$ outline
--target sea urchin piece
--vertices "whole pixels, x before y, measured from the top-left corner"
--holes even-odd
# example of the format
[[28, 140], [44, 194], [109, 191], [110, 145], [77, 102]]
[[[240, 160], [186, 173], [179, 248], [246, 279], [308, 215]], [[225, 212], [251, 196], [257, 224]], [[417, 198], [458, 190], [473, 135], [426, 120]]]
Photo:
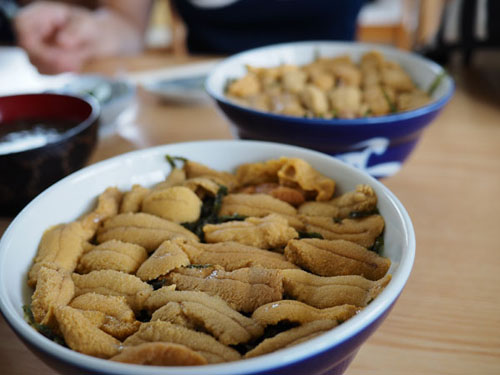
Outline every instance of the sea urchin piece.
[[288, 225], [288, 221], [282, 216], [275, 214], [271, 214], [262, 218], [250, 217], [242, 221], [232, 221], [220, 224], [209, 224], [204, 226], [205, 240], [210, 243], [233, 241], [246, 245], [252, 246], [263, 249], [267, 249], [284, 247], [290, 239], [297, 238], [298, 234], [296, 230]]
[[34, 263], [28, 274], [28, 285], [34, 287], [36, 284], [40, 268], [44, 267], [71, 273], [76, 269], [77, 262], [84, 250], [85, 235], [85, 231], [79, 222], [73, 222], [68, 224], [62, 224], [49, 228], [43, 235], [39, 245], [37, 254], [34, 260]]
[[162, 320], [185, 326], [192, 329], [201, 328], [202, 331], [210, 333], [225, 345], [234, 345], [252, 340], [263, 334], [263, 327], [252, 319], [244, 316], [233, 309], [223, 300], [216, 296], [211, 296], [203, 292], [193, 291], [174, 291], [167, 288], [161, 288], [153, 293], [144, 304], [148, 308], [161, 306], [152, 314], [152, 320]]
[[120, 207], [120, 213], [132, 213], [141, 211], [142, 202], [146, 196], [150, 193], [150, 189], [149, 189], [138, 184], [135, 184], [130, 191], [124, 193], [122, 201]]
[[78, 310], [68, 306], [60, 307], [55, 310], [55, 315], [66, 344], [72, 349], [81, 353], [103, 358], [108, 358], [117, 354], [121, 345], [120, 341], [96, 327]]
[[97, 270], [111, 269], [127, 273], [135, 273], [138, 268], [147, 258], [147, 252], [143, 247], [132, 243], [128, 243], [116, 240], [109, 240], [85, 252], [80, 259], [76, 270], [80, 273], [86, 273]]
[[305, 225], [307, 232], [312, 232], [321, 234], [324, 239], [334, 240], [341, 239], [354, 242], [364, 247], [368, 248], [373, 245], [377, 237], [381, 234], [384, 229], [384, 219], [379, 215], [371, 215], [360, 219], [346, 219], [336, 222], [329, 217], [319, 216], [302, 216], [300, 217]]
[[177, 242], [182, 249], [187, 255], [192, 264], [208, 264], [221, 266], [227, 271], [231, 271], [242, 268], [257, 266], [272, 269], [280, 269], [297, 268], [294, 264], [290, 262], [281, 254], [251, 246], [244, 245], [237, 242], [221, 242], [213, 244], [205, 244], [193, 241], [187, 241], [178, 239]]
[[95, 293], [87, 293], [74, 298], [69, 305], [83, 311], [87, 318], [91, 318], [89, 312], [96, 312], [104, 314], [101, 320], [96, 313], [96, 324], [100, 329], [118, 339], [123, 340], [138, 330], [140, 322], [135, 319], [135, 315], [127, 303], [125, 297], [121, 296], [102, 295]]
[[295, 299], [317, 308], [326, 308], [346, 304], [364, 307], [376, 297], [385, 287], [389, 282], [392, 276], [388, 275], [376, 281], [372, 281], [358, 275], [337, 276], [329, 277], [319, 276], [300, 270], [282, 270], [283, 282], [285, 294]]
[[297, 217], [297, 210], [291, 205], [278, 199], [266, 194], [252, 194], [238, 193], [236, 194], [230, 194], [224, 197], [220, 212], [219, 213], [220, 216], [228, 216], [237, 214], [243, 216], [264, 217], [270, 214], [278, 214], [286, 218], [289, 225], [301, 231], [304, 227], [301, 221]]
[[73, 297], [75, 289], [74, 284], [69, 273], [58, 271], [44, 267], [41, 267], [38, 276], [38, 281], [34, 292], [32, 298], [31, 308], [36, 322], [47, 326], [54, 330], [57, 330], [57, 322], [55, 321], [54, 310], [58, 307], [67, 305]]
[[390, 259], [381, 256], [353, 242], [342, 240], [303, 239], [301, 240], [290, 240], [285, 250], [285, 255], [287, 259], [300, 267], [313, 273], [322, 276], [360, 275], [370, 280], [377, 280], [383, 277], [387, 272], [391, 263]]
[[291, 300], [282, 300], [261, 306], [254, 311], [252, 315], [253, 319], [265, 326], [277, 324], [282, 321], [302, 324], [317, 320], [333, 320], [339, 323], [347, 320], [356, 314], [361, 309], [352, 305], [343, 305], [322, 309], [318, 309], [299, 301]]
[[323, 175], [311, 166], [309, 163], [302, 159], [298, 158], [287, 158], [284, 164], [277, 173], [281, 185], [294, 187], [298, 186], [303, 190], [307, 192], [312, 192], [316, 201], [326, 201], [331, 198], [335, 190], [335, 181]]
[[145, 213], [126, 213], [117, 215], [106, 221], [102, 227], [98, 230], [97, 237], [98, 242], [100, 243], [114, 239], [125, 242], [134, 243], [143, 247], [149, 252], [156, 250], [162, 242], [178, 237], [182, 237], [195, 240], [198, 240], [197, 236], [179, 224]]
[[85, 231], [86, 237], [87, 240], [93, 237], [97, 229], [102, 222], [118, 213], [123, 194], [115, 187], [108, 187], [98, 198], [96, 207], [93, 211], [86, 215], [79, 221]]
[[195, 351], [204, 357], [208, 363], [216, 363], [234, 361], [241, 358], [240, 354], [235, 350], [219, 342], [211, 336], [204, 333], [195, 331], [179, 325], [173, 324], [169, 322], [157, 320], [146, 323], [142, 323], [140, 328], [136, 333], [125, 340], [124, 345], [129, 346], [142, 344], [148, 342], [167, 342], [184, 345]]
[[152, 286], [142, 281], [138, 277], [121, 272], [112, 270], [101, 270], [99, 271], [93, 271], [84, 275], [73, 273], [72, 276], [75, 286], [75, 295], [78, 296], [83, 294], [92, 292], [105, 295], [120, 296], [124, 296], [131, 308], [135, 311], [139, 311], [143, 308], [143, 303], [149, 296], [153, 290]]
[[175, 241], [166, 240], [154, 252], [139, 268], [136, 274], [141, 280], [146, 281], [152, 280], [166, 274], [175, 268], [189, 265], [189, 258]]
[[144, 199], [142, 203], [142, 210], [143, 212], [158, 216], [176, 223], [191, 222], [198, 220], [201, 212], [202, 201], [200, 199], [191, 189], [183, 186], [174, 186], [164, 189], [151, 191]]
[[186, 178], [189, 179], [200, 177], [207, 178], [211, 179], [219, 185], [226, 186], [228, 191], [232, 191], [237, 185], [237, 181], [236, 176], [228, 172], [220, 171], [215, 170], [204, 165], [190, 160], [187, 160], [185, 163], [183, 168], [186, 174]]
[[129, 346], [124, 348], [122, 352], [110, 358], [111, 361], [133, 364], [143, 365], [164, 366], [194, 366], [208, 364], [207, 360], [200, 354], [192, 350], [187, 346], [178, 344], [161, 342], [152, 342], [150, 343], [145, 343], [135, 346]]
[[298, 212], [300, 214], [308, 216], [326, 216], [337, 219], [348, 218], [352, 213], [367, 212], [375, 210], [377, 203], [377, 197], [372, 187], [371, 186], [359, 184], [354, 191], [347, 192], [327, 202], [306, 202], [299, 207]]
[[269, 353], [296, 345], [313, 338], [337, 326], [337, 321], [333, 320], [319, 320], [307, 323], [301, 326], [289, 329], [263, 341], [253, 349], [246, 353], [244, 357], [246, 358], [250, 358]]
[[168, 274], [165, 278], [170, 284], [175, 284], [177, 290], [194, 290], [203, 291], [211, 295], [216, 295], [223, 299], [233, 308], [238, 311], [247, 312], [253, 312], [257, 307], [267, 303], [280, 300], [283, 293], [282, 277], [280, 270], [268, 269], [258, 267], [242, 268], [234, 271], [228, 272], [219, 267], [207, 267], [203, 268], [181, 268]]

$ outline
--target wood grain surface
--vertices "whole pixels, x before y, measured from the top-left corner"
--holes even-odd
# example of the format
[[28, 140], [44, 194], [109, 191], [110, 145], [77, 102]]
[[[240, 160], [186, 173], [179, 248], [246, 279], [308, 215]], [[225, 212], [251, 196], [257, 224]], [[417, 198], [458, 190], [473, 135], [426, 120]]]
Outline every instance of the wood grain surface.
[[[417, 240], [417, 252], [414, 268], [408, 283], [394, 309], [383, 324], [361, 349], [346, 374], [357, 375], [442, 374], [446, 375], [469, 374], [500, 375], [500, 225], [498, 216], [500, 209], [500, 87], [493, 86], [500, 81], [500, 72], [457, 69], [450, 70], [457, 81], [457, 90], [452, 100], [442, 113], [424, 133], [421, 141], [400, 173], [383, 181], [398, 197], [406, 207], [414, 223]], [[181, 141], [232, 137], [230, 126], [210, 102], [194, 105], [183, 105], [162, 102], [139, 89], [137, 101], [131, 110], [130, 118], [117, 126], [116, 133], [101, 140], [91, 160], [95, 162], [121, 153], [154, 145]], [[55, 374], [24, 346], [0, 317], [0, 374], [16, 375], [27, 374], [47, 375]], [[156, 55], [147, 55], [138, 58], [112, 59], [90, 65], [89, 71], [111, 74], [115, 72], [148, 69], [185, 62]], [[0, 232], [6, 228], [11, 219], [0, 219]]]

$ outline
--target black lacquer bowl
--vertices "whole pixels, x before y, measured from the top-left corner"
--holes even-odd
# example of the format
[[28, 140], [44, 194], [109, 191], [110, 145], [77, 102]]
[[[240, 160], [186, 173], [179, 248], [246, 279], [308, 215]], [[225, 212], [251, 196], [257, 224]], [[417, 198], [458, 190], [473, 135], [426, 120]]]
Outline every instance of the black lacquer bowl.
[[97, 142], [97, 132], [100, 109], [98, 103], [91, 98], [83, 98], [75, 96], [44, 93], [40, 94], [28, 94], [0, 97], [0, 216], [13, 216], [42, 191], [65, 176], [83, 167], [88, 160]]

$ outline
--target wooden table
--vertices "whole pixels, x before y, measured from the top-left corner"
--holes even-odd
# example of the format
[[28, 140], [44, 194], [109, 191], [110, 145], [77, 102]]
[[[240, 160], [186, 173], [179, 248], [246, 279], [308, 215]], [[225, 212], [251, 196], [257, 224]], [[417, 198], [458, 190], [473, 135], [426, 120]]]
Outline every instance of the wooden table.
[[[500, 74], [458, 70], [452, 72], [457, 80], [457, 90], [455, 96], [439, 117], [425, 132], [422, 140], [400, 173], [383, 181], [399, 198], [407, 208], [414, 224], [417, 238], [417, 255], [412, 275], [393, 311], [377, 332], [367, 341], [347, 371], [347, 375], [452, 374], [500, 374], [500, 227], [499, 218], [500, 207], [500, 87], [492, 87], [491, 83], [500, 82]], [[131, 150], [161, 144], [182, 141], [232, 137], [229, 125], [210, 102], [194, 105], [179, 105], [164, 103], [139, 90], [136, 109], [129, 120], [119, 125], [117, 133], [101, 140], [91, 160], [95, 162]], [[46, 375], [55, 373], [24, 347], [4, 321], [0, 319], [0, 374], [13, 375], [29, 374]], [[90, 65], [89, 71], [107, 73], [156, 68], [184, 62], [159, 55], [148, 55], [137, 58], [113, 59]], [[2, 219], [0, 232], [6, 228], [10, 219]]]

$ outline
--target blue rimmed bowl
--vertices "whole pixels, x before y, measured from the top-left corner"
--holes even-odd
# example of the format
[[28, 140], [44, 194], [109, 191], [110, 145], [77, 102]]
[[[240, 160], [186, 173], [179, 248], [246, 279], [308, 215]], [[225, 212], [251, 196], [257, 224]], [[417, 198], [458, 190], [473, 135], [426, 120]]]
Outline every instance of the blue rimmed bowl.
[[[359, 348], [386, 318], [406, 284], [412, 268], [415, 252], [415, 236], [411, 221], [403, 205], [383, 184], [361, 171], [325, 154], [294, 146], [264, 142], [231, 140], [227, 141], [209, 141], [173, 144], [127, 153], [85, 168], [63, 179], [45, 191], [28, 205], [13, 221], [0, 241], [0, 311], [9, 325], [31, 350], [51, 366], [64, 374], [139, 375], [337, 375], [342, 374], [354, 357]], [[250, 359], [227, 363], [194, 367], [164, 367], [132, 365], [99, 359], [78, 353], [51, 341], [36, 331], [24, 320], [22, 306], [30, 303], [31, 290], [26, 285], [27, 275], [44, 229], [56, 224], [75, 220], [91, 208], [96, 196], [109, 186], [115, 186], [123, 190], [130, 189], [133, 184], [153, 185], [163, 180], [171, 170], [165, 159], [166, 154], [182, 156], [205, 164], [219, 170], [234, 171], [239, 164], [278, 158], [282, 156], [303, 158], [323, 174], [335, 179], [338, 193], [353, 190], [357, 184], [370, 184], [378, 196], [378, 208], [386, 223], [383, 255], [390, 258], [392, 279], [379, 296], [355, 316], [332, 330], [305, 342], [273, 353]]]
[[431, 123], [452, 96], [454, 91], [454, 81], [449, 75], [444, 75], [433, 93], [431, 102], [427, 105], [414, 110], [382, 116], [351, 119], [336, 119], [305, 118], [282, 115], [256, 110], [236, 103], [225, 95], [225, 89], [229, 80], [241, 77], [246, 74], [246, 65], [261, 67], [271, 67], [286, 64], [303, 65], [309, 63], [318, 57], [328, 57], [348, 55], [358, 62], [364, 53], [374, 50], [380, 51], [387, 60], [398, 62], [412, 78], [419, 88], [426, 90], [444, 71], [441, 66], [416, 54], [381, 45], [344, 42], [319, 42], [314, 41], [290, 43], [262, 47], [237, 54], [224, 60], [213, 69], [206, 82], [206, 90], [234, 126], [238, 136], [243, 139], [252, 139], [287, 143], [320, 151], [340, 158], [350, 164], [367, 172], [376, 177], [385, 177], [395, 174], [401, 167], [416, 145], [424, 128]]

